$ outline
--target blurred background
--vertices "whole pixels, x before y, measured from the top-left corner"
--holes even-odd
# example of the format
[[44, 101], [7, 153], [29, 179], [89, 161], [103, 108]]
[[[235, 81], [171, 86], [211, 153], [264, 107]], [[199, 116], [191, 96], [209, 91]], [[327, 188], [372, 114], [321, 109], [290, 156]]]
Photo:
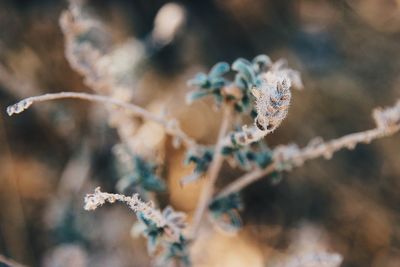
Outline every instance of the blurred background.
[[[212, 101], [205, 100], [190, 106], [184, 106], [185, 94], [190, 90], [185, 82], [199, 71], [206, 71], [218, 61], [231, 62], [239, 57], [252, 58], [259, 54], [268, 54], [274, 61], [284, 56], [291, 66], [302, 73], [305, 90], [294, 92], [289, 116], [279, 128], [265, 140], [270, 147], [294, 142], [304, 147], [312, 137], [321, 136], [326, 140], [374, 127], [370, 112], [375, 106], [393, 105], [400, 95], [400, 0], [222, 0], [180, 1], [134, 0], [95, 0], [82, 2], [86, 18], [97, 22], [85, 38], [94, 46], [101, 60], [98, 71], [110, 77], [109, 84], [118, 86], [118, 91], [86, 79], [67, 60], [65, 54], [65, 38], [58, 22], [62, 12], [68, 8], [68, 1], [0, 0], [0, 253], [29, 266], [150, 266], [143, 237], [135, 238], [130, 234], [135, 215], [122, 205], [110, 205], [89, 213], [82, 209], [84, 195], [100, 184], [104, 191], [115, 191], [121, 173], [112, 147], [130, 137], [132, 142], [143, 143], [157, 153], [158, 163], [162, 165], [168, 191], [157, 195], [162, 207], [170, 202], [175, 209], [191, 213], [195, 207], [202, 180], [181, 188], [179, 180], [192, 171], [192, 166], [183, 166], [184, 150], [172, 148], [171, 141], [156, 125], [110, 116], [105, 107], [77, 100], [65, 100], [38, 104], [21, 115], [8, 117], [5, 108], [22, 98], [50, 92], [73, 91], [107, 94], [133, 102], [154, 112], [168, 111], [171, 116], [179, 119], [184, 130], [202, 144], [214, 143], [220, 120], [220, 113], [212, 108]], [[359, 145], [354, 151], [340, 151], [329, 161], [318, 159], [288, 173], [283, 173], [280, 183], [272, 183], [267, 178], [243, 190], [245, 208], [241, 214], [245, 227], [238, 235], [231, 237], [215, 232], [209, 233], [197, 247], [195, 266], [290, 266], [273, 264], [277, 261], [284, 261], [308, 246], [317, 247], [340, 254], [343, 258], [342, 267], [400, 267], [400, 135], [376, 141], [369, 145]], [[239, 176], [239, 172], [224, 166], [219, 187]]]

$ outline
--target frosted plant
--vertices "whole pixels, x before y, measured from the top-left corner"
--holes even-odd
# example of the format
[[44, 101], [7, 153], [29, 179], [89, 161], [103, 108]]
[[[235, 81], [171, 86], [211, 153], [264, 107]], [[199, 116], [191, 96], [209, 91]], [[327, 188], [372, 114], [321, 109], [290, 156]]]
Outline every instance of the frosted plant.
[[[127, 204], [135, 213], [139, 222], [144, 226], [142, 233], [147, 239], [149, 253], [154, 256], [156, 265], [163, 266], [177, 262], [185, 266], [190, 266], [190, 249], [192, 243], [202, 230], [204, 219], [209, 218], [219, 229], [232, 234], [238, 232], [241, 226], [240, 211], [244, 208], [239, 192], [248, 185], [265, 177], [276, 178], [280, 173], [303, 165], [306, 161], [320, 157], [330, 158], [337, 151], [344, 148], [353, 149], [359, 143], [368, 143], [375, 139], [392, 135], [400, 131], [400, 101], [393, 107], [373, 111], [376, 127], [370, 130], [351, 134], [325, 142], [320, 138], [314, 138], [303, 149], [295, 144], [283, 145], [271, 148], [263, 143], [263, 138], [277, 129], [289, 114], [293, 89], [302, 89], [303, 85], [299, 73], [289, 67], [285, 60], [272, 61], [267, 55], [260, 55], [251, 60], [240, 58], [231, 63], [221, 62], [214, 65], [208, 73], [199, 73], [187, 83], [195, 89], [186, 95], [188, 104], [204, 97], [212, 97], [223, 115], [216, 143], [208, 146], [200, 144], [184, 132], [176, 119], [153, 113], [133, 102], [134, 94], [132, 88], [136, 80], [127, 78], [139, 65], [143, 66], [154, 51], [172, 41], [185, 19], [185, 13], [181, 6], [174, 4], [167, 4], [156, 17], [154, 29], [146, 40], [132, 39], [120, 47], [90, 39], [88, 33], [95, 31], [107, 36], [107, 26], [85, 14], [85, 6], [71, 2], [69, 8], [60, 16], [60, 23], [65, 39], [65, 54], [72, 68], [82, 75], [85, 82], [96, 94], [66, 92], [30, 97], [8, 107], [6, 112], [11, 115], [23, 112], [37, 102], [68, 98], [81, 99], [103, 104], [109, 112], [109, 124], [117, 130], [121, 143], [118, 147], [125, 147], [127, 154], [119, 153], [128, 170], [117, 186], [121, 189], [140, 187], [142, 195], [135, 194], [131, 196], [101, 192], [99, 188], [85, 197], [85, 210], [93, 210], [107, 203], [122, 202]], [[182, 143], [187, 151], [186, 163], [195, 165], [192, 174], [182, 178], [181, 183], [183, 187], [188, 183], [204, 177], [205, 181], [190, 226], [186, 228], [185, 215], [167, 206], [162, 212], [155, 205], [140, 199], [149, 199], [143, 193], [156, 192], [166, 187], [156, 172], [154, 151], [140, 151], [140, 142], [135, 142], [137, 128], [143, 121], [155, 123], [177, 143]], [[233, 167], [246, 172], [217, 193], [215, 187], [225, 160]], [[304, 265], [323, 261], [338, 262], [340, 255], [319, 253], [299, 255]], [[163, 21], [173, 17], [174, 23], [171, 28], [164, 28]], [[236, 125], [246, 118], [253, 120], [250, 125]], [[294, 261], [284, 266], [296, 266]], [[138, 116], [141, 120], [132, 120]], [[150, 199], [157, 200], [153, 195]]]

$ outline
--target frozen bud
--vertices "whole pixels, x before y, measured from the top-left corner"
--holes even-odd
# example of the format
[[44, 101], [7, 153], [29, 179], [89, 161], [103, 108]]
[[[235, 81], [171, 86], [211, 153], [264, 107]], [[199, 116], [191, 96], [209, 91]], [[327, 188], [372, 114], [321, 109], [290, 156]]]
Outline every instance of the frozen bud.
[[255, 103], [257, 114], [255, 121], [256, 126], [262, 131], [272, 131], [279, 126], [287, 114], [290, 103], [291, 95], [290, 89], [291, 83], [289, 79], [283, 75], [272, 72], [268, 72], [262, 76], [260, 85], [252, 90], [252, 94], [257, 98]]

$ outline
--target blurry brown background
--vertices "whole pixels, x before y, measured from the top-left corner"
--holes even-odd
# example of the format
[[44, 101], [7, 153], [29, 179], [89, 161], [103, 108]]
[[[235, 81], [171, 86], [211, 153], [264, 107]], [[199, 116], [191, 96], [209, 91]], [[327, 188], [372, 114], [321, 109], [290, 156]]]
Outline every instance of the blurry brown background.
[[[129, 234], [135, 217], [124, 207], [117, 205], [89, 213], [82, 210], [83, 196], [97, 185], [113, 192], [118, 176], [111, 147], [118, 142], [118, 134], [108, 125], [107, 112], [100, 106], [72, 100], [43, 103], [20, 115], [10, 118], [5, 113], [6, 106], [24, 97], [50, 92], [69, 91], [92, 91], [85, 87], [80, 76], [71, 69], [64, 56], [64, 39], [58, 23], [59, 15], [68, 5], [62, 1], [0, 0], [0, 253], [30, 266], [149, 266], [143, 239], [134, 239]], [[275, 59], [286, 57], [290, 65], [301, 71], [306, 90], [294, 93], [293, 102], [289, 115], [281, 127], [265, 140], [271, 146], [293, 142], [304, 145], [316, 135], [328, 139], [374, 127], [370, 115], [373, 107], [393, 104], [400, 96], [400, 1], [390, 0], [264, 0], [204, 0], [199, 1], [177, 1], [186, 11], [185, 23], [172, 41], [152, 54], [146, 67], [130, 86], [138, 93], [137, 104], [151, 108], [165, 102], [190, 134], [205, 143], [212, 143], [219, 124], [218, 115], [210, 107], [211, 101], [204, 101], [192, 107], [183, 107], [187, 79], [198, 71], [207, 69], [219, 60], [230, 62], [239, 57], [251, 58], [263, 52]], [[303, 167], [284, 174], [282, 182], [275, 186], [266, 180], [249, 187], [243, 193], [246, 208], [242, 214], [245, 226], [233, 246], [228, 237], [210, 237], [208, 247], [199, 248], [206, 260], [197, 266], [269, 266], [269, 259], [287, 253], [295, 232], [305, 225], [312, 225], [324, 232], [330, 249], [344, 256], [343, 267], [391, 267], [400, 266], [400, 135], [368, 144], [360, 145], [353, 151], [340, 151], [329, 161], [321, 159], [310, 162]], [[92, 12], [107, 26], [108, 32], [101, 41], [111, 46], [122, 44], [130, 38], [146, 40], [153, 28], [154, 19], [158, 11], [167, 1], [144, 0], [88, 1]], [[175, 208], [189, 212], [194, 209], [199, 184], [182, 189], [177, 186], [179, 179], [191, 170], [181, 166], [183, 151], [174, 151], [166, 141], [168, 172], [166, 176], [171, 192], [160, 195], [164, 202], [171, 202]], [[240, 175], [227, 169], [222, 183]], [[242, 261], [228, 261], [227, 257], [242, 257]]]

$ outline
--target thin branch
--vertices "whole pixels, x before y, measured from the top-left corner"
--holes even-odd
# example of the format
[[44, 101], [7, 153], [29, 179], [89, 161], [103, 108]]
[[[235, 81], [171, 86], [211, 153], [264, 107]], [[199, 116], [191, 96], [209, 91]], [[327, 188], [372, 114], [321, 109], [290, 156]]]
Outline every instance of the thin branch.
[[336, 152], [344, 148], [353, 149], [358, 143], [369, 143], [373, 140], [395, 134], [400, 130], [400, 124], [399, 124], [388, 127], [377, 128], [361, 132], [350, 134], [337, 139], [334, 139], [328, 142], [317, 144], [312, 144], [300, 149], [291, 145], [279, 147], [274, 151], [274, 162], [272, 163], [264, 169], [257, 169], [244, 175], [228, 185], [216, 196], [218, 197], [222, 197], [241, 190], [252, 183], [257, 181], [276, 171], [283, 170], [287, 165], [291, 168], [302, 166], [306, 161], [321, 157], [328, 159]]
[[41, 102], [60, 99], [71, 98], [87, 100], [89, 101], [102, 103], [110, 105], [114, 105], [127, 110], [131, 112], [135, 115], [145, 119], [153, 121], [162, 125], [165, 129], [168, 134], [175, 136], [182, 140], [188, 147], [195, 146], [196, 142], [191, 138], [184, 133], [179, 126], [177, 120], [165, 120], [163, 117], [155, 115], [143, 108], [136, 105], [119, 100], [104, 96], [92, 94], [76, 92], [61, 92], [59, 93], [54, 93], [31, 97], [24, 99], [13, 105], [7, 107], [7, 112], [9, 116], [20, 113], [24, 111], [30, 107], [33, 103], [37, 102]]
[[86, 194], [84, 209], [90, 211], [94, 210], [108, 202], [109, 203], [114, 203], [117, 201], [122, 202], [128, 205], [130, 209], [134, 211], [138, 217], [142, 217], [154, 224], [159, 228], [163, 228], [167, 236], [175, 242], [178, 242], [182, 234], [182, 229], [186, 226], [185, 219], [186, 217], [184, 213], [175, 211], [168, 205], [162, 212], [154, 207], [153, 202], [145, 202], [140, 199], [137, 193], [132, 195], [131, 197], [119, 194], [114, 194], [100, 191], [100, 187], [97, 187], [93, 194]]
[[10, 267], [26, 267], [28, 266], [19, 263], [0, 254], [0, 263], [2, 263]]
[[224, 114], [220, 128], [215, 150], [214, 153], [214, 157], [208, 170], [208, 178], [202, 190], [194, 216], [192, 226], [191, 237], [193, 238], [197, 236], [201, 223], [202, 219], [214, 192], [214, 186], [221, 168], [224, 158], [221, 152], [223, 146], [223, 142], [226, 135], [229, 129], [231, 123], [232, 117], [232, 107], [227, 105], [224, 109]]
[[155, 209], [154, 208], [152, 203], [146, 203], [139, 199], [139, 194], [133, 194], [132, 197], [125, 196], [125, 195], [102, 192], [98, 186], [93, 194], [87, 194], [85, 198], [85, 204], [84, 209], [89, 211], [94, 210], [101, 206], [107, 202], [112, 203], [119, 201], [127, 204], [135, 213], [139, 213], [139, 212], [156, 224], [159, 227], [164, 227], [166, 224], [166, 222], [161, 213], [161, 212]]

